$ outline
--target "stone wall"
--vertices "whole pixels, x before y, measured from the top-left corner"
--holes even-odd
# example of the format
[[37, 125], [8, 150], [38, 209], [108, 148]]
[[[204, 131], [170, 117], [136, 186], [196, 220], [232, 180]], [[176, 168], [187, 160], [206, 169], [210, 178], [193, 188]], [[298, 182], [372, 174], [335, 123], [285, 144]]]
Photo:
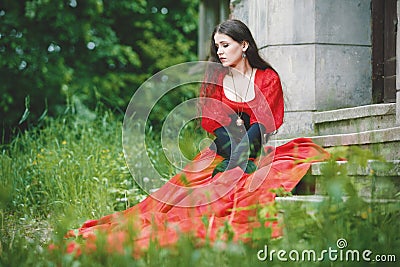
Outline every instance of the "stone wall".
[[261, 52], [280, 74], [286, 99], [286, 108], [285, 123], [279, 135], [288, 137], [313, 134], [312, 112], [370, 104], [372, 100], [371, 77], [371, 19], [370, 0], [231, 0], [232, 12], [230, 17], [239, 19], [246, 23], [253, 33]]

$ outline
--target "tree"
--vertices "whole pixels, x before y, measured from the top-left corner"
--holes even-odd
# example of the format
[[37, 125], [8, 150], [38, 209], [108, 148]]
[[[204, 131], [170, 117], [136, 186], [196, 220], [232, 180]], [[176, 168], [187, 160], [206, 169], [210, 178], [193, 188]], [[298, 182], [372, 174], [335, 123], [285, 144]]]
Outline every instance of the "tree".
[[[65, 110], [65, 104], [74, 96], [92, 109], [99, 101], [116, 110], [124, 110], [131, 96], [142, 82], [156, 72], [171, 65], [196, 59], [197, 19], [197, 11], [198, 1], [180, 0], [176, 1], [168, 0], [161, 1], [149, 0], [120, 0], [116, 1], [87, 0], [83, 1], [75, 0], [40, 0], [24, 1], [4, 0], [0, 6], [0, 92], [2, 96], [0, 103], [0, 115], [3, 119], [3, 128], [9, 128], [18, 125], [22, 128], [37, 123], [43, 113], [54, 116]], [[25, 109], [25, 116], [21, 119]]]

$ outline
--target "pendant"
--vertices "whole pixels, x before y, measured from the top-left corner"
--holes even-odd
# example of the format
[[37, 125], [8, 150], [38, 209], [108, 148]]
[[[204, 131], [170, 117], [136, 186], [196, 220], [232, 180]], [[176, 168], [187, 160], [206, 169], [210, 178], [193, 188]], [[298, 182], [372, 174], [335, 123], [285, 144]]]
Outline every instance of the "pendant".
[[244, 122], [239, 116], [236, 121], [236, 124], [238, 127], [243, 126]]

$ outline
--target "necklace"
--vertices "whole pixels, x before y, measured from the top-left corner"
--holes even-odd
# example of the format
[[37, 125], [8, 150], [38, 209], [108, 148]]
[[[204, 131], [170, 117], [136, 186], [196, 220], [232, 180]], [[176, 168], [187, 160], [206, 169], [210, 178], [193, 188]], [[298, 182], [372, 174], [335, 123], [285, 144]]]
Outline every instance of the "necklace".
[[[242, 106], [241, 112], [238, 113], [238, 116], [236, 120], [236, 124], [239, 128], [240, 127], [244, 125], [244, 121], [243, 120], [240, 116], [243, 112], [244, 107]], [[244, 102], [246, 100], [250, 85], [253, 74], [254, 69], [252, 68], [251, 74], [249, 80], [246, 91], [244, 98], [242, 97], [241, 96], [242, 101], [239, 102]], [[235, 97], [237, 103], [238, 101], [239, 103], [238, 98], [239, 97], [237, 92], [233, 75], [233, 72], [232, 74], [232, 80], [235, 93]]]

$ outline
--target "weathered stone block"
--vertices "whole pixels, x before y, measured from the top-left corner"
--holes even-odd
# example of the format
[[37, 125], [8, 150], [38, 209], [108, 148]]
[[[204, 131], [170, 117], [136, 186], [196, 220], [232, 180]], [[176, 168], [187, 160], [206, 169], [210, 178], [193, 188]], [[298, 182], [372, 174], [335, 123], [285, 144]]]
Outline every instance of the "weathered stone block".
[[370, 104], [372, 95], [371, 80], [371, 66], [370, 62], [371, 54], [371, 48], [362, 46], [332, 45], [316, 45], [315, 54], [315, 67], [316, 85], [315, 89], [316, 107], [317, 110], [325, 110]]
[[[363, 167], [358, 165], [350, 165], [345, 161], [337, 162], [338, 166], [343, 165], [345, 167], [349, 181], [351, 182], [358, 193], [359, 196], [367, 198], [372, 198], [388, 199], [395, 198], [395, 196], [400, 190], [400, 162], [396, 160], [396, 161], [383, 162], [370, 160], [372, 161], [368, 161], [367, 166]], [[328, 163], [321, 162], [323, 163], [313, 163], [311, 170], [312, 175], [316, 176], [316, 194], [321, 195], [326, 194], [326, 181], [322, 175], [324, 166]]]
[[[315, 37], [315, 42], [318, 43], [341, 44], [356, 45], [371, 45], [371, 22], [371, 13], [370, 0], [315, 0], [315, 20], [314, 22], [316, 26]], [[308, 2], [314, 2], [312, 1], [304, 0]]]
[[266, 46], [268, 43], [267, 38], [269, 29], [268, 22], [267, 17], [268, 19], [268, 0], [253, 0], [248, 2], [249, 8], [249, 17], [248, 26], [252, 32], [257, 44], [259, 48]]
[[317, 43], [360, 45], [371, 46], [371, 27], [364, 27], [371, 24], [370, 7], [370, 0], [360, 0], [356, 1], [342, 0], [333, 1], [329, 0], [272, 0], [268, 1], [264, 0], [255, 0], [251, 1], [241, 1], [242, 6], [248, 6], [248, 16], [244, 16], [244, 11], [247, 8], [241, 8], [241, 16], [248, 18], [249, 27], [253, 29], [256, 37], [260, 42], [260, 46]]
[[267, 36], [268, 45], [298, 44], [301, 43], [315, 43], [315, 0], [288, 0], [284, 1], [276, 0], [268, 1], [266, 26], [268, 27]]
[[297, 46], [271, 46], [261, 51], [264, 57], [278, 72], [281, 78], [281, 80], [285, 97], [286, 109], [288, 111], [308, 111], [315, 110], [315, 93], [314, 91], [316, 86], [315, 57], [315, 45], [299, 45]]
[[293, 138], [303, 136], [311, 136], [314, 132], [314, 127], [312, 121], [312, 117], [313, 115], [311, 111], [307, 111], [303, 112], [285, 112], [284, 122], [280, 129], [279, 129], [277, 134], [272, 139], [278, 139]]
[[249, 23], [249, 1], [237, 0], [231, 0], [230, 3], [232, 8], [231, 11], [231, 18], [236, 19], [238, 19], [245, 23], [247, 26]]
[[379, 104], [362, 106], [350, 108], [333, 110], [321, 112], [315, 112], [313, 115], [313, 119], [315, 126], [315, 131], [317, 135], [328, 135], [344, 133], [354, 133], [389, 128], [393, 127], [395, 123], [395, 112], [396, 104], [392, 103], [387, 104]]

